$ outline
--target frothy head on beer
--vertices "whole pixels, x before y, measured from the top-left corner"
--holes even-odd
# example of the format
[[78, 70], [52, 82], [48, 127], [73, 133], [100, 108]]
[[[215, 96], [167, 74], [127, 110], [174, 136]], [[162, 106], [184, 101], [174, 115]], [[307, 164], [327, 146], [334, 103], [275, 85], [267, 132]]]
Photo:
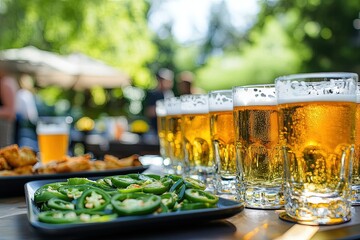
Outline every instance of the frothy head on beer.
[[236, 87], [233, 88], [233, 96], [234, 106], [254, 106], [261, 105], [259, 106], [268, 105], [277, 105], [277, 102], [275, 90], [275, 85], [273, 84], [264, 84], [262, 85], [252, 85]]
[[168, 115], [180, 115], [181, 113], [181, 102], [180, 97], [172, 97], [170, 98], [166, 98], [165, 101], [165, 107]]
[[165, 108], [165, 104], [163, 99], [158, 100], [156, 101], [156, 105], [155, 112], [156, 110], [156, 115], [160, 117], [166, 116], [167, 113]]
[[354, 93], [356, 89], [358, 79], [358, 75], [354, 73], [308, 73], [306, 74], [297, 74], [279, 77], [275, 79], [277, 97], [279, 104], [285, 103], [300, 102], [327, 101], [336, 101], [355, 102], [356, 100]]
[[233, 105], [232, 90], [216, 90], [218, 91], [213, 91], [209, 92], [209, 111], [212, 112], [228, 111], [232, 111], [233, 109]]
[[189, 95], [183, 95], [180, 97], [181, 101], [181, 113], [184, 114], [205, 114], [209, 112], [208, 98], [208, 94], [193, 94]]

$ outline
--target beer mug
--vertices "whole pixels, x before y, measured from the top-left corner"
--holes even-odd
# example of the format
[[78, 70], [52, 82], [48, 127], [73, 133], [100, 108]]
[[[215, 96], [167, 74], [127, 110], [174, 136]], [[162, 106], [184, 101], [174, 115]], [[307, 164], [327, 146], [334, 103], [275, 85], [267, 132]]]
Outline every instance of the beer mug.
[[360, 83], [358, 83], [357, 88], [356, 107], [355, 128], [355, 154], [353, 164], [352, 185], [352, 205], [360, 205]]
[[240, 171], [239, 170], [240, 194], [247, 208], [272, 209], [280, 208], [284, 205], [283, 190], [283, 162], [280, 153], [278, 133], [278, 118], [277, 103], [274, 84], [268, 84], [266, 85], [254, 85], [238, 87], [233, 88], [235, 134], [236, 142], [237, 155]]
[[165, 98], [165, 107], [167, 112], [166, 123], [166, 130], [167, 132], [166, 137], [168, 144], [168, 150], [174, 172], [178, 174], [182, 174], [185, 166], [184, 163], [183, 139], [182, 137], [181, 124], [182, 121], [181, 116], [181, 101], [179, 97]]
[[188, 170], [187, 175], [205, 182], [207, 185], [209, 191], [214, 191], [214, 176], [215, 170], [213, 149], [212, 149], [210, 133], [210, 120], [209, 115], [208, 94], [194, 94], [192, 95], [183, 95], [180, 97], [181, 101], [182, 125], [182, 129], [184, 144], [184, 155]]
[[162, 157], [163, 161], [163, 165], [166, 171], [170, 168], [170, 162], [168, 150], [168, 144], [166, 138], [166, 118], [167, 114], [165, 106], [165, 103], [163, 99], [159, 100], [157, 100], [155, 104], [155, 110], [157, 118], [157, 126], [160, 150], [160, 156]]
[[237, 177], [236, 179], [237, 171], [236, 157], [235, 142], [235, 135], [233, 117], [233, 105], [232, 90], [221, 90], [217, 91], [213, 91], [209, 92], [209, 102], [210, 128], [212, 144], [214, 151], [216, 166], [216, 170], [215, 185], [217, 194], [225, 198], [236, 200], [238, 199], [237, 192]]
[[351, 73], [307, 73], [280, 77], [276, 79], [276, 89], [278, 101], [279, 117], [280, 139], [285, 165], [285, 207], [286, 213], [281, 215], [281, 218], [304, 224], [315, 225], [330, 225], [349, 221], [351, 217], [351, 172], [354, 153], [356, 98], [356, 89], [358, 78], [357, 74]]
[[51, 161], [56, 160], [61, 160], [67, 155], [69, 143], [69, 137], [70, 125], [72, 122], [72, 117], [40, 117], [38, 121], [36, 129], [39, 147], [40, 160], [43, 165]]

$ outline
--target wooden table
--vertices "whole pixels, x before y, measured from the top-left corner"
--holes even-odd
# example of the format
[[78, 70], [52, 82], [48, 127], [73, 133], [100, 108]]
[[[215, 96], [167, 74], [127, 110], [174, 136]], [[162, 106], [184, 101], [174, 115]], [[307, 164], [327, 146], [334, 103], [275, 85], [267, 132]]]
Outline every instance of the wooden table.
[[[163, 227], [161, 226], [151, 229], [147, 229], [145, 225], [143, 229], [129, 231], [125, 229], [121, 229], [121, 226], [112, 232], [101, 233], [102, 235], [99, 239], [166, 239], [262, 239], [289, 239], [293, 240], [300, 239], [355, 239], [360, 238], [360, 207], [352, 207], [352, 221], [340, 225], [315, 227], [295, 224], [283, 221], [278, 218], [278, 211], [270, 210], [263, 210], [245, 209], [237, 215], [228, 219], [200, 224], [192, 222], [186, 223], [180, 226]], [[49, 237], [45, 237], [38, 234], [28, 222], [26, 205], [24, 197], [17, 197], [13, 198], [0, 198], [0, 240], [22, 240], [49, 239]], [[159, 173], [159, 169], [151, 167], [147, 171], [151, 173]], [[79, 236], [74, 236], [74, 238], [65, 238], [68, 239], [90, 239]]]

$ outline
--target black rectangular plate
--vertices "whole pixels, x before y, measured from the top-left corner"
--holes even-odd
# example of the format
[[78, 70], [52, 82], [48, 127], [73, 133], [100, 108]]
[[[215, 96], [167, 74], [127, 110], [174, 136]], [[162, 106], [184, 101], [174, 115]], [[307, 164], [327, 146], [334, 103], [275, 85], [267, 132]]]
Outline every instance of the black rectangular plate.
[[108, 222], [94, 223], [66, 224], [47, 224], [38, 221], [37, 216], [39, 210], [36, 206], [33, 200], [35, 191], [40, 187], [48, 183], [55, 182], [50, 180], [42, 180], [38, 181], [28, 182], [25, 186], [25, 192], [28, 214], [28, 219], [31, 225], [41, 234], [57, 236], [64, 236], [68, 235], [73, 236], [92, 236], [109, 231], [115, 231], [121, 229], [128, 231], [134, 229], [136, 232], [139, 229], [143, 229], [168, 225], [179, 226], [187, 222], [196, 223], [223, 219], [231, 217], [241, 212], [244, 208], [243, 204], [231, 200], [220, 198], [217, 208], [193, 210], [160, 214], [156, 215], [136, 216], [119, 217], [116, 219]]
[[0, 198], [19, 196], [24, 196], [24, 185], [28, 182], [37, 180], [58, 179], [68, 178], [75, 177], [96, 177], [105, 176], [118, 175], [132, 173], [141, 173], [150, 167], [145, 165], [142, 166], [130, 167], [111, 170], [97, 171], [87, 171], [66, 173], [46, 174], [27, 175], [13, 176], [0, 176]]

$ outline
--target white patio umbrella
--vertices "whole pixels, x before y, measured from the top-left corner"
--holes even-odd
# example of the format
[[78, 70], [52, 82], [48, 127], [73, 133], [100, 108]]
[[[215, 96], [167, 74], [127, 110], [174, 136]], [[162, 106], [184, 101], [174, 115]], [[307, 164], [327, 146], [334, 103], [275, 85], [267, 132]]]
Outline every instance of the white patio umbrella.
[[9, 49], [0, 51], [0, 64], [4, 63], [11, 66], [12, 69], [19, 72], [33, 74], [39, 86], [57, 85], [66, 88], [82, 89], [92, 87], [97, 85], [107, 88], [120, 87], [125, 86], [130, 84], [130, 78], [125, 74], [116, 69], [111, 67], [100, 61], [91, 58], [82, 54], [73, 54], [65, 56], [50, 52], [41, 50], [31, 46], [27, 47], [14, 49]]

